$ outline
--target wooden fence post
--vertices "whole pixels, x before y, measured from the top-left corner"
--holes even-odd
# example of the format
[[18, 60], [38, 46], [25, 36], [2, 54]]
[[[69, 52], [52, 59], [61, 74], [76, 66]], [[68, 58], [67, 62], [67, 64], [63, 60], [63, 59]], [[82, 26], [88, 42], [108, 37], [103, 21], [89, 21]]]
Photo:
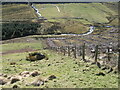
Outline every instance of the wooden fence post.
[[97, 63], [98, 53], [98, 44], [95, 48], [95, 63]]
[[82, 58], [84, 62], [85, 60], [85, 44], [84, 42], [82, 49]]
[[108, 48], [108, 53], [107, 51], [108, 57], [108, 61], [110, 61], [110, 48], [108, 46], [107, 50]]
[[83, 55], [81, 54], [82, 52], [81, 51], [81, 47], [79, 45], [79, 49], [78, 52], [79, 50], [78, 56], [79, 56]]
[[65, 57], [66, 52], [65, 47], [63, 47], [63, 54]]
[[68, 56], [70, 56], [70, 46], [68, 46]]
[[63, 50], [63, 46], [60, 47], [60, 51], [62, 54]]
[[74, 58], [78, 58], [76, 56], [76, 45], [74, 48]]

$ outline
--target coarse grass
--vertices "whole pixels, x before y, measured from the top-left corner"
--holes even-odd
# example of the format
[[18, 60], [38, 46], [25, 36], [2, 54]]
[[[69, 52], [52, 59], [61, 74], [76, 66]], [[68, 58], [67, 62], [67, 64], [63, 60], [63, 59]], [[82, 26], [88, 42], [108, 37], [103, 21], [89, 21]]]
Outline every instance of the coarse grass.
[[[23, 42], [25, 43], [15, 43], [3, 44], [2, 47], [2, 52], [4, 52], [12, 50], [17, 50], [30, 48], [34, 49], [38, 49], [42, 48], [42, 45], [39, 43], [27, 43]], [[1, 46], [1, 45], [0, 44], [0, 46]]]
[[[19, 87], [24, 88], [64, 88], [62, 87], [67, 88], [117, 88], [118, 86], [118, 75], [116, 74], [111, 73], [107, 74], [107, 71], [103, 71], [96, 66], [97, 65], [92, 65], [88, 62], [89, 63], [84, 63], [81, 58], [79, 58], [75, 59], [67, 56], [63, 56], [62, 54], [54, 52], [54, 51], [40, 48], [39, 52], [46, 54], [48, 58], [48, 60], [44, 59], [37, 61], [33, 62], [27, 61], [25, 60], [28, 53], [21, 53], [9, 54], [3, 55], [2, 59], [3, 73], [7, 74], [9, 76], [13, 75], [17, 75], [22, 72], [25, 71], [32, 71], [37, 70], [43, 73], [36, 77], [31, 77], [25, 78], [23, 82], [21, 81], [20, 81], [16, 83]], [[55, 79], [50, 81], [50, 80], [43, 85], [38, 87], [32, 86], [26, 86], [26, 84], [28, 84], [34, 81], [35, 79], [40, 78], [45, 78], [50, 75], [54, 75], [58, 78]], [[6, 84], [8, 85], [3, 85], [4, 88], [10, 88], [15, 84]], [[97, 76], [94, 74], [100, 73], [98, 72], [102, 72], [106, 74], [105, 76]], [[14, 48], [11, 49], [18, 49], [17, 46], [19, 44], [14, 44]], [[11, 65], [9, 64], [13, 62], [17, 63], [15, 65]], [[29, 46], [33, 47], [33, 43], [30, 43]], [[10, 46], [13, 44], [8, 43], [9, 47]], [[36, 46], [32, 48], [38, 48], [38, 45]], [[4, 48], [8, 48], [7, 46], [4, 46]], [[8, 50], [10, 49], [7, 49]]]
[[[105, 5], [104, 5], [100, 3], [76, 3], [78, 4], [74, 3], [70, 3], [68, 4], [54, 4], [56, 5], [50, 4], [36, 4], [34, 5], [38, 8], [42, 15], [43, 16], [47, 18], [58, 17], [80, 17], [84, 19], [86, 19], [91, 22], [94, 22], [92, 21], [102, 23], [108, 22], [107, 18], [105, 17], [113, 15], [117, 15], [118, 13], [112, 10]], [[57, 7], [56, 9], [55, 5], [59, 7], [60, 11], [59, 13], [57, 9]]]
[[[52, 81], [48, 81], [50, 82], [44, 83], [46, 84], [40, 87], [43, 88], [47, 87], [52, 88], [60, 88], [64, 87], [69, 88], [105, 88], [109, 87], [110, 88], [117, 88], [117, 75], [110, 73], [112, 74], [106, 74], [106, 76], [96, 76], [95, 74], [101, 71], [97, 66], [93, 65], [94, 66], [89, 65], [89, 69], [87, 66], [86, 68], [86, 64], [90, 64], [88, 63], [84, 63], [84, 62], [79, 60], [79, 59], [74, 60], [74, 59], [58, 54], [51, 51], [45, 50], [44, 50], [41, 52], [47, 53], [49, 58], [49, 60], [43, 60], [34, 62], [30, 62], [25, 60], [26, 53], [16, 54], [12, 54], [3, 56], [3, 73], [5, 73], [9, 75], [14, 75], [26, 70], [29, 71], [37, 70], [43, 73], [42, 74], [40, 77], [46, 77], [50, 75], [54, 75], [58, 78]], [[29, 83], [39, 77], [34, 78], [31, 77], [26, 79], [26, 81]], [[24, 86], [26, 85], [22, 82], [20, 82], [17, 84], [21, 87], [34, 87], [32, 86]], [[13, 66], [9, 64], [11, 62], [16, 62], [16, 65], [13, 65]], [[88, 68], [88, 71], [82, 71], [87, 68]], [[10, 87], [12, 86], [7, 85], [4, 87]], [[47, 65], [50, 64], [50, 66]], [[52, 52], [52, 54], [50, 53]], [[63, 61], [62, 59], [63, 57]], [[77, 61], [77, 65], [76, 63]], [[17, 58], [14, 58], [15, 57]]]
[[4, 4], [6, 5], [2, 5], [2, 17], [3, 21], [6, 20], [4, 21], [9, 20], [7, 21], [12, 20], [16, 21], [15, 20], [17, 21], [18, 20], [23, 20], [23, 21], [27, 19], [27, 20], [32, 18], [36, 18], [36, 15], [34, 14], [34, 10], [32, 10], [32, 8], [27, 4]]

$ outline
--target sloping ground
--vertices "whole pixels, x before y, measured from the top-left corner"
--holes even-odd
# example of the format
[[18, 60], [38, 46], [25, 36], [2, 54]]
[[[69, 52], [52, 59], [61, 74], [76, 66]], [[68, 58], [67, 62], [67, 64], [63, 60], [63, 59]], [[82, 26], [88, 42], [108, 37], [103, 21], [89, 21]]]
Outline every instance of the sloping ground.
[[[25, 58], [28, 53], [25, 52], [23, 53], [8, 54], [4, 55], [2, 59], [3, 71], [4, 74], [7, 74], [7, 77], [4, 78], [8, 78], [15, 75], [15, 76], [19, 76], [20, 73], [24, 71], [29, 71], [31, 72], [35, 70], [42, 72], [40, 75], [33, 77], [32, 76], [24, 77], [19, 81], [16, 82], [12, 84], [9, 83], [2, 86], [2, 87], [7, 88], [11, 88], [15, 85], [16, 85], [21, 88], [117, 88], [118, 86], [118, 75], [113, 73], [113, 72], [108, 74], [106, 73], [110, 70], [103, 70], [99, 69], [96, 65], [91, 65], [91, 63], [85, 63], [80, 59], [82, 58], [75, 59], [65, 56], [62, 55], [50, 50], [43, 49], [43, 46], [38, 46], [36, 43], [36, 50], [40, 49], [39, 51], [47, 54], [48, 60], [44, 59], [39, 61], [34, 62], [26, 61]], [[33, 81], [40, 78], [43, 79], [49, 76], [50, 75], [55, 75], [56, 77], [56, 78], [47, 82], [46, 82], [42, 85], [38, 86], [30, 85]], [[32, 47], [34, 43], [30, 42], [28, 47]], [[100, 72], [102, 72], [106, 75], [96, 75]], [[42, 42], [39, 40], [38, 39], [39, 45], [43, 45], [43, 42]], [[13, 42], [9, 43], [5, 43], [8, 44], [10, 48], [11, 47], [13, 46], [11, 43]], [[22, 39], [19, 41], [20, 44], [21, 42], [21, 40], [24, 41], [26, 40]], [[14, 43], [19, 42], [18, 41], [19, 40], [15, 40]], [[17, 43], [16, 46], [14, 45], [14, 50], [17, 46]], [[6, 47], [3, 43], [4, 48]], [[29, 39], [31, 38], [26, 38]], [[28, 43], [27, 41], [26, 43]], [[2, 49], [4, 50], [6, 49]], [[13, 48], [12, 49], [13, 51]]]
[[[56, 18], [65, 17], [65, 18], [74, 17], [78, 17], [84, 19], [82, 20], [86, 20], [90, 22], [104, 23], [108, 22], [108, 19], [105, 17], [110, 17], [116, 15], [118, 15], [118, 13], [114, 10], [111, 9], [113, 7], [112, 5], [110, 9], [110, 5], [108, 8], [106, 5], [105, 5], [101, 3], [71, 3], [67, 4], [35, 4], [36, 8], [38, 8], [42, 15], [43, 16], [46, 18], [54, 18], [52, 17]], [[58, 9], [55, 7], [58, 6], [58, 7], [60, 11], [59, 13]]]
[[31, 19], [36, 18], [36, 17], [33, 10], [32, 10], [30, 6], [27, 5], [29, 4], [4, 4], [6, 5], [2, 5], [2, 17], [3, 21], [22, 21]]

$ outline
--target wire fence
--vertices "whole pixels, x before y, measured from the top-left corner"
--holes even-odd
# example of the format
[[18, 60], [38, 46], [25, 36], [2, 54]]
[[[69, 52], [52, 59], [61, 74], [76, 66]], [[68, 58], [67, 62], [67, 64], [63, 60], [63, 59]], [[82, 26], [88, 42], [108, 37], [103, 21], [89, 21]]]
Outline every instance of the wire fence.
[[119, 53], [117, 49], [115, 48], [117, 47], [103, 47], [99, 45], [97, 45], [93, 48], [89, 48], [89, 46], [87, 46], [84, 42], [84, 44], [80, 46], [76, 45], [60, 46], [59, 48], [58, 46], [54, 47], [49, 47], [49, 49], [50, 49], [57, 52], [58, 53], [63, 54], [65, 56], [71, 57], [77, 59], [83, 60], [85, 62], [92, 62], [96, 64], [98, 63], [102, 66], [105, 66], [109, 68], [113, 68], [118, 67], [118, 63]]

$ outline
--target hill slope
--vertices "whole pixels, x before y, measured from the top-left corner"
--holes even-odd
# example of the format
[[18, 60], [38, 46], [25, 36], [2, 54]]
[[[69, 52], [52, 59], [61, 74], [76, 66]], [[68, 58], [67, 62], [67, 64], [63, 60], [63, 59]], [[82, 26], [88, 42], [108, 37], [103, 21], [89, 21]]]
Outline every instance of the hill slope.
[[110, 21], [105, 17], [110, 17], [116, 15], [117, 15], [117, 14], [116, 10], [110, 9], [114, 6], [109, 7], [111, 6], [108, 7], [106, 4], [98, 3], [70, 3], [66, 4], [35, 4], [36, 8], [38, 8], [43, 17], [50, 19], [48, 18], [54, 18], [67, 17], [65, 18], [72, 17], [78, 17], [84, 20], [91, 22], [104, 23], [105, 23]]

